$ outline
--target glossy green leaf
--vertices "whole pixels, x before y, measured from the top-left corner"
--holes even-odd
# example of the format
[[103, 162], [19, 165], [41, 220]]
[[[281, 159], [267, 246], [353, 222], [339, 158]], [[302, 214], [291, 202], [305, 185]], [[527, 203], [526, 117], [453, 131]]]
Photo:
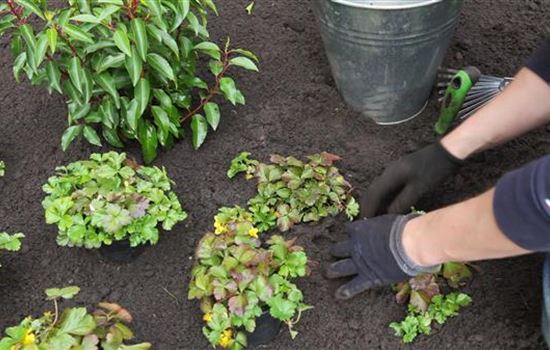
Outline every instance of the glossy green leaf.
[[157, 157], [158, 140], [157, 136], [156, 129], [149, 121], [145, 120], [139, 125], [138, 135], [138, 139], [141, 145], [143, 158], [145, 163], [150, 163]]
[[246, 57], [240, 56], [242, 57], [236, 57], [231, 59], [229, 62], [232, 65], [237, 66], [253, 71], [258, 71], [258, 69], [255, 63], [250, 59]]
[[235, 83], [233, 79], [228, 77], [223, 77], [225, 78], [220, 79], [220, 89], [223, 93], [227, 100], [228, 100], [234, 105], [236, 104], [237, 100], [237, 89]]
[[63, 84], [62, 85], [62, 89], [65, 94], [69, 96], [71, 101], [78, 104], [82, 104], [83, 102], [81, 94], [78, 91], [71, 82], [70, 80], [65, 80]]
[[143, 2], [150, 10], [153, 15], [153, 16], [160, 17], [162, 16], [162, 10], [161, 6], [160, 1], [156, 0], [142, 0], [142, 4]]
[[123, 0], [97, 0], [97, 3], [102, 4], [110, 4], [119, 6], [123, 6], [124, 5]]
[[19, 76], [21, 71], [27, 62], [27, 53], [25, 52], [21, 52], [16, 58], [14, 62], [13, 68], [13, 72], [15, 80], [19, 83]]
[[83, 81], [82, 72], [82, 68], [80, 60], [78, 57], [74, 56], [70, 58], [68, 70], [69, 76], [74, 87], [81, 93], [82, 93], [82, 79]]
[[74, 139], [81, 134], [83, 127], [82, 125], [74, 125], [76, 126], [71, 126], [65, 130], [65, 131], [62, 136], [61, 143], [63, 152], [64, 151], [66, 151]]
[[142, 60], [144, 63], [147, 59], [148, 45], [148, 41], [147, 34], [144, 21], [140, 18], [134, 18], [131, 23], [131, 28], [137, 49]]
[[83, 105], [78, 105], [74, 103], [70, 103], [72, 104], [69, 104], [69, 119], [71, 124], [80, 119], [84, 118], [89, 112], [91, 108], [91, 104], [87, 103]]
[[71, 299], [80, 292], [80, 288], [77, 286], [67, 286], [69, 287], [59, 288], [50, 288], [45, 290], [45, 294], [47, 295], [49, 301], [50, 300], [57, 299], [61, 298], [66, 300]]
[[163, 133], [167, 135], [169, 133], [170, 123], [171, 123], [170, 118], [169, 118], [167, 113], [159, 106], [152, 106], [151, 108], [154, 118], [155, 123], [157, 127], [163, 130]]
[[20, 33], [27, 45], [33, 49], [36, 47], [36, 42], [34, 32], [32, 28], [29, 24], [24, 24], [19, 27], [19, 29]]
[[115, 103], [117, 109], [120, 108], [120, 100], [118, 92], [113, 78], [111, 74], [107, 72], [104, 72], [96, 76], [96, 80], [99, 85], [110, 95], [111, 95]]
[[214, 43], [206, 41], [204, 41], [194, 46], [194, 49], [202, 52], [205, 53], [211, 57], [216, 60], [220, 60], [221, 58], [221, 51], [218, 45]]
[[93, 94], [94, 83], [93, 78], [91, 73], [88, 69], [84, 68], [83, 71], [82, 78], [83, 78], [82, 82], [83, 98], [85, 103], [89, 102]]
[[61, 94], [63, 93], [61, 89], [60, 81], [61, 75], [60, 71], [56, 63], [52, 61], [48, 61], [46, 64], [46, 70], [48, 77], [50, 87], [57, 91]]
[[42, 19], [45, 20], [44, 14], [42, 10], [40, 8], [34, 1], [30, 0], [15, 0], [16, 3], [22, 6], [26, 9], [30, 11], [38, 16]]
[[136, 132], [138, 128], [138, 121], [140, 116], [139, 111], [139, 105], [138, 100], [134, 99], [130, 101], [126, 110], [126, 121], [128, 125], [133, 132]]
[[88, 314], [86, 308], [71, 308], [73, 309], [68, 309], [68, 311], [64, 316], [59, 326], [58, 332], [62, 334], [65, 333], [67, 334], [83, 336], [88, 334], [96, 328], [96, 324], [92, 315]]
[[115, 129], [111, 129], [106, 127], [103, 127], [102, 133], [104, 138], [108, 143], [114, 147], [121, 148], [125, 147], [124, 146], [124, 145]]
[[213, 130], [216, 130], [219, 124], [220, 118], [220, 110], [218, 104], [212, 102], [208, 102], [204, 107], [204, 110], [207, 122], [211, 126]]
[[175, 76], [172, 68], [168, 62], [165, 58], [159, 55], [154, 53], [147, 54], [147, 63], [161, 75], [165, 77], [170, 80], [175, 81]]
[[125, 62], [125, 57], [128, 57], [123, 53], [118, 53], [120, 54], [106, 56], [101, 62], [97, 68], [97, 73], [100, 73], [110, 68], [117, 67], [121, 67]]
[[104, 125], [109, 128], [114, 128], [118, 125], [119, 121], [118, 111], [114, 107], [112, 102], [110, 98], [106, 98], [103, 102], [100, 107], [100, 112], [101, 112], [103, 116], [102, 120], [103, 124]]
[[39, 67], [42, 63], [45, 57], [48, 47], [48, 38], [46, 34], [42, 34], [39, 38], [36, 49], [35, 56], [35, 63], [36, 67]]
[[139, 107], [139, 115], [141, 116], [149, 105], [150, 93], [150, 84], [147, 79], [141, 78], [136, 86], [134, 90], [134, 95]]
[[58, 33], [56, 29], [52, 28], [48, 28], [46, 32], [47, 34], [49, 47], [52, 54], [55, 53], [57, 46]]
[[125, 61], [125, 66], [132, 81], [132, 85], [135, 87], [140, 79], [142, 72], [142, 62], [136, 48], [133, 45], [131, 49], [133, 53], [129, 56], [126, 56]]
[[217, 60], [212, 60], [209, 62], [209, 66], [211, 73], [215, 76], [217, 76], [223, 71], [224, 67], [224, 66], [222, 62]]
[[161, 31], [162, 42], [173, 52], [175, 56], [179, 59], [179, 49], [178, 45], [176, 41], [171, 35], [164, 31]]
[[89, 14], [79, 14], [81, 15], [77, 15], [70, 18], [71, 20], [80, 22], [89, 23], [93, 23], [97, 24], [101, 22], [101, 20], [97, 17], [93, 15]]
[[203, 116], [199, 114], [197, 114], [192, 117], [191, 124], [192, 134], [193, 132], [192, 140], [193, 146], [196, 150], [202, 145], [206, 138], [208, 130], [208, 126], [207, 122]]
[[130, 43], [129, 39], [126, 33], [122, 28], [123, 27], [118, 27], [114, 34], [113, 35], [113, 40], [116, 46], [124, 53], [128, 56], [131, 56], [132, 54]]
[[99, 136], [97, 134], [96, 130], [89, 126], [84, 126], [83, 133], [84, 136], [88, 142], [94, 145], [98, 146], [102, 146]]
[[91, 44], [94, 44], [95, 42], [92, 35], [88, 33], [76, 26], [68, 23], [63, 26], [63, 28], [64, 32], [72, 38], [79, 41]]
[[248, 50], [240, 49], [232, 49], [231, 52], [240, 54], [253, 60], [254, 61], [259, 62], [259, 60], [257, 56], [255, 54]]

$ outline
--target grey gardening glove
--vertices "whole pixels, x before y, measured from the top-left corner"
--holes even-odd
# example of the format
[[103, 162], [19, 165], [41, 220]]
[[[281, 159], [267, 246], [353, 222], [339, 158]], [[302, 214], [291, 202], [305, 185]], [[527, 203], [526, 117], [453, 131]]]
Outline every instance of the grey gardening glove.
[[437, 266], [423, 267], [416, 264], [406, 255], [402, 242], [402, 235], [406, 223], [418, 214], [410, 214], [408, 215], [386, 215], [351, 223], [346, 226], [346, 230], [351, 239], [335, 244], [332, 249], [331, 254], [341, 260], [329, 265], [326, 271], [326, 277], [330, 279], [353, 276], [352, 280], [338, 288], [335, 295], [336, 299], [347, 300], [368, 289], [404, 281], [420, 273], [429, 272], [435, 272]]
[[375, 179], [361, 198], [361, 217], [372, 217], [381, 212], [386, 212], [395, 214], [408, 212], [413, 205], [419, 200], [421, 196], [457, 172], [463, 161], [455, 157], [446, 150], [441, 143], [437, 142], [405, 156], [390, 164], [380, 176]]

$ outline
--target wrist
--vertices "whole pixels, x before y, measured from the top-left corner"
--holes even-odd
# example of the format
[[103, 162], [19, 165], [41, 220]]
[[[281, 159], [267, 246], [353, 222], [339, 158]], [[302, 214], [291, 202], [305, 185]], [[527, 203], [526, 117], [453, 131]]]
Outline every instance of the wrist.
[[435, 247], [426, 242], [427, 234], [429, 227], [428, 223], [426, 219], [426, 214], [418, 217], [414, 218], [407, 222], [403, 230], [402, 239], [402, 243], [406, 254], [414, 263], [420, 266], [432, 266], [440, 264], [447, 261], [443, 251], [439, 251], [439, 247]]

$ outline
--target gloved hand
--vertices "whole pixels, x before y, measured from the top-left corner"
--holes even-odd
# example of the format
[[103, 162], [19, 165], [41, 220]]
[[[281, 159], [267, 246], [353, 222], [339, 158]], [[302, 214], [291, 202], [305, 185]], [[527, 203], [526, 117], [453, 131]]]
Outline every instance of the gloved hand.
[[335, 294], [336, 299], [343, 300], [349, 299], [358, 294], [368, 289], [404, 281], [420, 273], [433, 272], [438, 268], [433, 266], [423, 267], [416, 264], [408, 257], [402, 243], [402, 236], [405, 225], [412, 218], [419, 214], [410, 214], [408, 215], [386, 215], [364, 220], [356, 221], [345, 226], [350, 239], [336, 244], [332, 247], [331, 255], [342, 259], [329, 265], [326, 270], [326, 277], [332, 279], [350, 276], [355, 276], [352, 280], [338, 288]]
[[403, 157], [389, 165], [383, 173], [373, 181], [361, 198], [361, 217], [371, 217], [385, 209], [390, 213], [405, 213], [430, 189], [457, 172], [464, 162], [451, 154], [438, 142]]

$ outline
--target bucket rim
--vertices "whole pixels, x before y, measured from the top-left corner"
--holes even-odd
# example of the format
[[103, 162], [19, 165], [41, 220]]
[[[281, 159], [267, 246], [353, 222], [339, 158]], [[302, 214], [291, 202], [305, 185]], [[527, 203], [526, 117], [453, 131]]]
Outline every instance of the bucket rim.
[[381, 3], [373, 4], [374, 1], [367, 1], [364, 3], [359, 3], [358, 0], [330, 0], [331, 2], [347, 6], [366, 9], [383, 10], [401, 10], [429, 6], [434, 4], [443, 2], [445, 0], [418, 0], [413, 3], [391, 4], [385, 5]]

